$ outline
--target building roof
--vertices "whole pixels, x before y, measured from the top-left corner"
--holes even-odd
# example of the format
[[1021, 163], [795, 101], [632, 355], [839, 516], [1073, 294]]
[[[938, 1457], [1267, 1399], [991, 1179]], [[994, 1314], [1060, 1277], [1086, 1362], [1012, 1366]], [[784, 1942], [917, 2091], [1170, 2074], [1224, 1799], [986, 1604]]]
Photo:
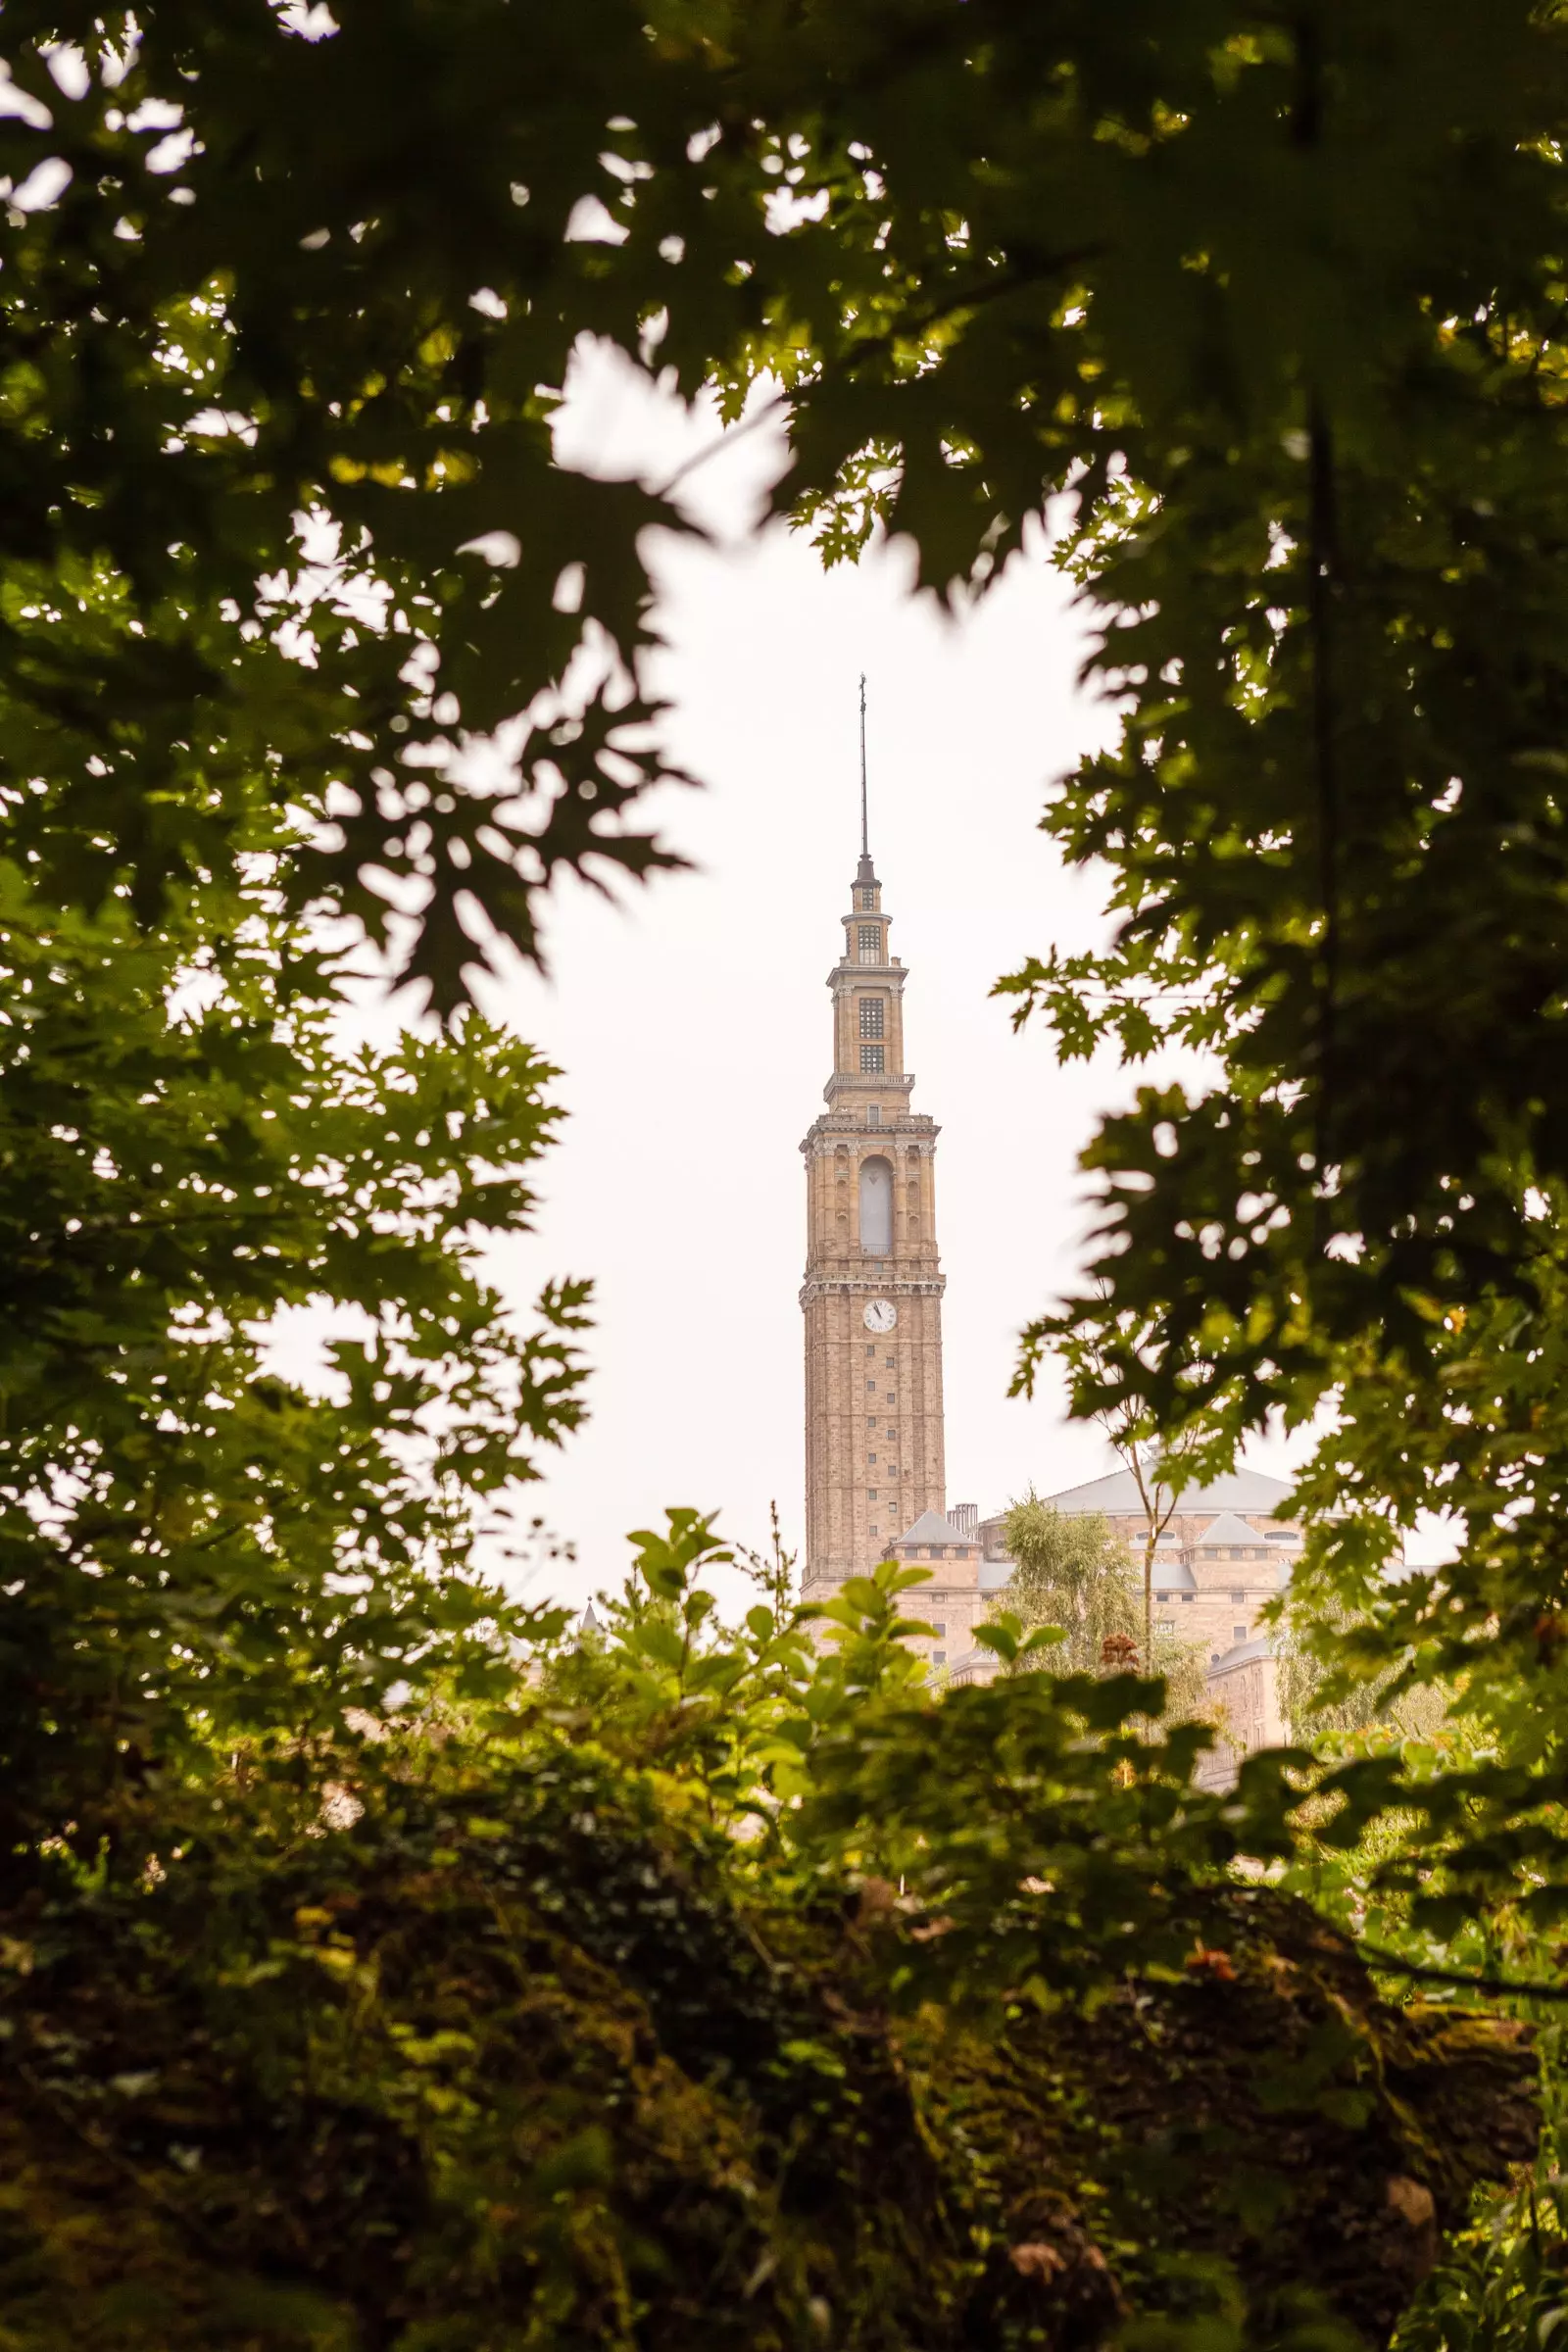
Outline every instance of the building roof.
[[926, 1509], [905, 1534], [895, 1540], [899, 1544], [960, 1545], [972, 1549], [978, 1548], [976, 1537], [966, 1535], [944, 1516], [932, 1509]]
[[1260, 1533], [1233, 1511], [1223, 1511], [1202, 1533], [1200, 1544], [1204, 1546], [1212, 1545], [1261, 1547], [1264, 1540]]
[[[1279, 1516], [1293, 1491], [1288, 1484], [1255, 1471], [1241, 1469], [1220, 1476], [1205, 1486], [1185, 1489], [1176, 1504], [1177, 1515], [1250, 1511], [1269, 1516]], [[1043, 1498], [1047, 1505], [1068, 1515], [1102, 1512], [1116, 1515], [1140, 1513], [1143, 1507], [1131, 1470], [1122, 1469]]]
[[1247, 1640], [1232, 1645], [1222, 1653], [1217, 1653], [1211, 1660], [1207, 1671], [1211, 1676], [1216, 1669], [1227, 1670], [1272, 1654], [1276, 1645], [1271, 1629], [1265, 1629]]
[[1197, 1581], [1190, 1565], [1183, 1559], [1163, 1559], [1156, 1555], [1153, 1565], [1152, 1584], [1156, 1594], [1169, 1591], [1197, 1591]]
[[990, 1681], [1002, 1665], [998, 1654], [987, 1646], [978, 1644], [955, 1657], [945, 1671], [949, 1685]]
[[576, 1646], [580, 1646], [583, 1640], [590, 1634], [599, 1634], [603, 1630], [590, 1598], [585, 1606], [576, 1628]]

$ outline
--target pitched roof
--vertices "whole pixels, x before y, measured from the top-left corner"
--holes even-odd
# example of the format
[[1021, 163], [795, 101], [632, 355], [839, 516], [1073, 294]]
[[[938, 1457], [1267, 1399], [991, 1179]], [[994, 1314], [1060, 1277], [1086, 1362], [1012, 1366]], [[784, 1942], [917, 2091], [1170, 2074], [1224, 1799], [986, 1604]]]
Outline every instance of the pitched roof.
[[961, 1544], [977, 1548], [977, 1540], [955, 1527], [946, 1517], [931, 1509], [926, 1509], [905, 1534], [897, 1539], [898, 1544]]
[[[1197, 1580], [1189, 1564], [1180, 1557], [1156, 1555], [1151, 1587], [1157, 1595], [1166, 1592], [1197, 1591]], [[1011, 1579], [1015, 1563], [1010, 1559], [981, 1560], [977, 1587], [983, 1592], [1003, 1591]], [[1141, 1562], [1135, 1563], [1141, 1580]]]
[[[1175, 1505], [1178, 1516], [1204, 1512], [1252, 1511], [1262, 1515], [1278, 1516], [1293, 1491], [1287, 1483], [1251, 1470], [1240, 1469], [1223, 1475], [1204, 1486], [1185, 1489]], [[1065, 1515], [1103, 1512], [1120, 1515], [1139, 1512], [1143, 1509], [1131, 1470], [1122, 1469], [1041, 1499]]]
[[1261, 1547], [1264, 1540], [1260, 1533], [1232, 1511], [1224, 1511], [1198, 1538], [1200, 1548], [1211, 1545]]
[[1189, 1564], [1184, 1559], [1162, 1559], [1156, 1555], [1153, 1565], [1152, 1584], [1156, 1594], [1168, 1591], [1197, 1590], [1197, 1581]]
[[591, 1634], [599, 1634], [603, 1630], [590, 1598], [577, 1622], [575, 1646], [579, 1647], [586, 1637]]

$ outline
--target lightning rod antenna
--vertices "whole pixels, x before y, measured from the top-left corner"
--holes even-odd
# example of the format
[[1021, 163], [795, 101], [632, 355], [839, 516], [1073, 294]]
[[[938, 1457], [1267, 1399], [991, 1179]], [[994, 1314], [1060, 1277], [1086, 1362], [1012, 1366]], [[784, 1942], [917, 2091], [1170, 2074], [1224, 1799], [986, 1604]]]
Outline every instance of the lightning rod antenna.
[[868, 857], [868, 821], [865, 732], [866, 699], [865, 691], [866, 683], [865, 674], [861, 673], [859, 680], [859, 718], [860, 785], [862, 824], [862, 858]]

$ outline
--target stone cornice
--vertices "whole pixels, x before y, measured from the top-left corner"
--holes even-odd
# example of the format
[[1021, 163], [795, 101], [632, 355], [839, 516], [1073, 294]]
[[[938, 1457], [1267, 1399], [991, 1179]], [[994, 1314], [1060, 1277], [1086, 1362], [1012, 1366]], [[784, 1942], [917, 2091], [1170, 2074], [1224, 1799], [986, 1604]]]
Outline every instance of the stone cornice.
[[839, 1150], [856, 1144], [877, 1152], [896, 1144], [904, 1155], [934, 1156], [938, 1130], [932, 1125], [930, 1132], [914, 1132], [900, 1123], [873, 1128], [858, 1124], [836, 1127], [819, 1120], [798, 1148], [808, 1157], [828, 1157]]
[[831, 1105], [844, 1094], [860, 1097], [891, 1093], [910, 1095], [914, 1082], [913, 1073], [889, 1071], [869, 1073], [855, 1071], [835, 1071], [823, 1089], [823, 1099]]
[[869, 981], [872, 985], [890, 990], [893, 994], [902, 995], [908, 973], [907, 968], [896, 959], [886, 964], [867, 964], [842, 961], [831, 968], [825, 983], [829, 990], [838, 993]]
[[902, 1276], [885, 1269], [879, 1274], [867, 1273], [864, 1278], [829, 1276], [808, 1272], [798, 1297], [803, 1309], [812, 1298], [836, 1295], [862, 1297], [942, 1297], [947, 1285], [943, 1276], [921, 1277]]

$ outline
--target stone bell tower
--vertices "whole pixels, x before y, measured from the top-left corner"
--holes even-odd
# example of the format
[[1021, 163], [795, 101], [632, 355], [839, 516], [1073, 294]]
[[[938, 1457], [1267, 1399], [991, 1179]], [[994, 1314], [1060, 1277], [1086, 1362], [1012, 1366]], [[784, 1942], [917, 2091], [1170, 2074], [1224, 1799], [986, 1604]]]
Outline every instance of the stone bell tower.
[[913, 1077], [905, 1069], [903, 1024], [904, 966], [888, 953], [890, 922], [868, 850], [864, 757], [864, 686], [861, 682], [862, 850], [844, 924], [844, 953], [826, 979], [833, 1006], [833, 1071], [824, 1090], [826, 1108], [802, 1143], [808, 1184], [808, 1250], [805, 1285], [807, 1544], [803, 1595], [822, 1600], [848, 1576], [868, 1572], [924, 1511], [944, 1511], [945, 1482], [941, 1305], [944, 1284], [937, 1255], [934, 1180], [935, 1121], [910, 1109]]

